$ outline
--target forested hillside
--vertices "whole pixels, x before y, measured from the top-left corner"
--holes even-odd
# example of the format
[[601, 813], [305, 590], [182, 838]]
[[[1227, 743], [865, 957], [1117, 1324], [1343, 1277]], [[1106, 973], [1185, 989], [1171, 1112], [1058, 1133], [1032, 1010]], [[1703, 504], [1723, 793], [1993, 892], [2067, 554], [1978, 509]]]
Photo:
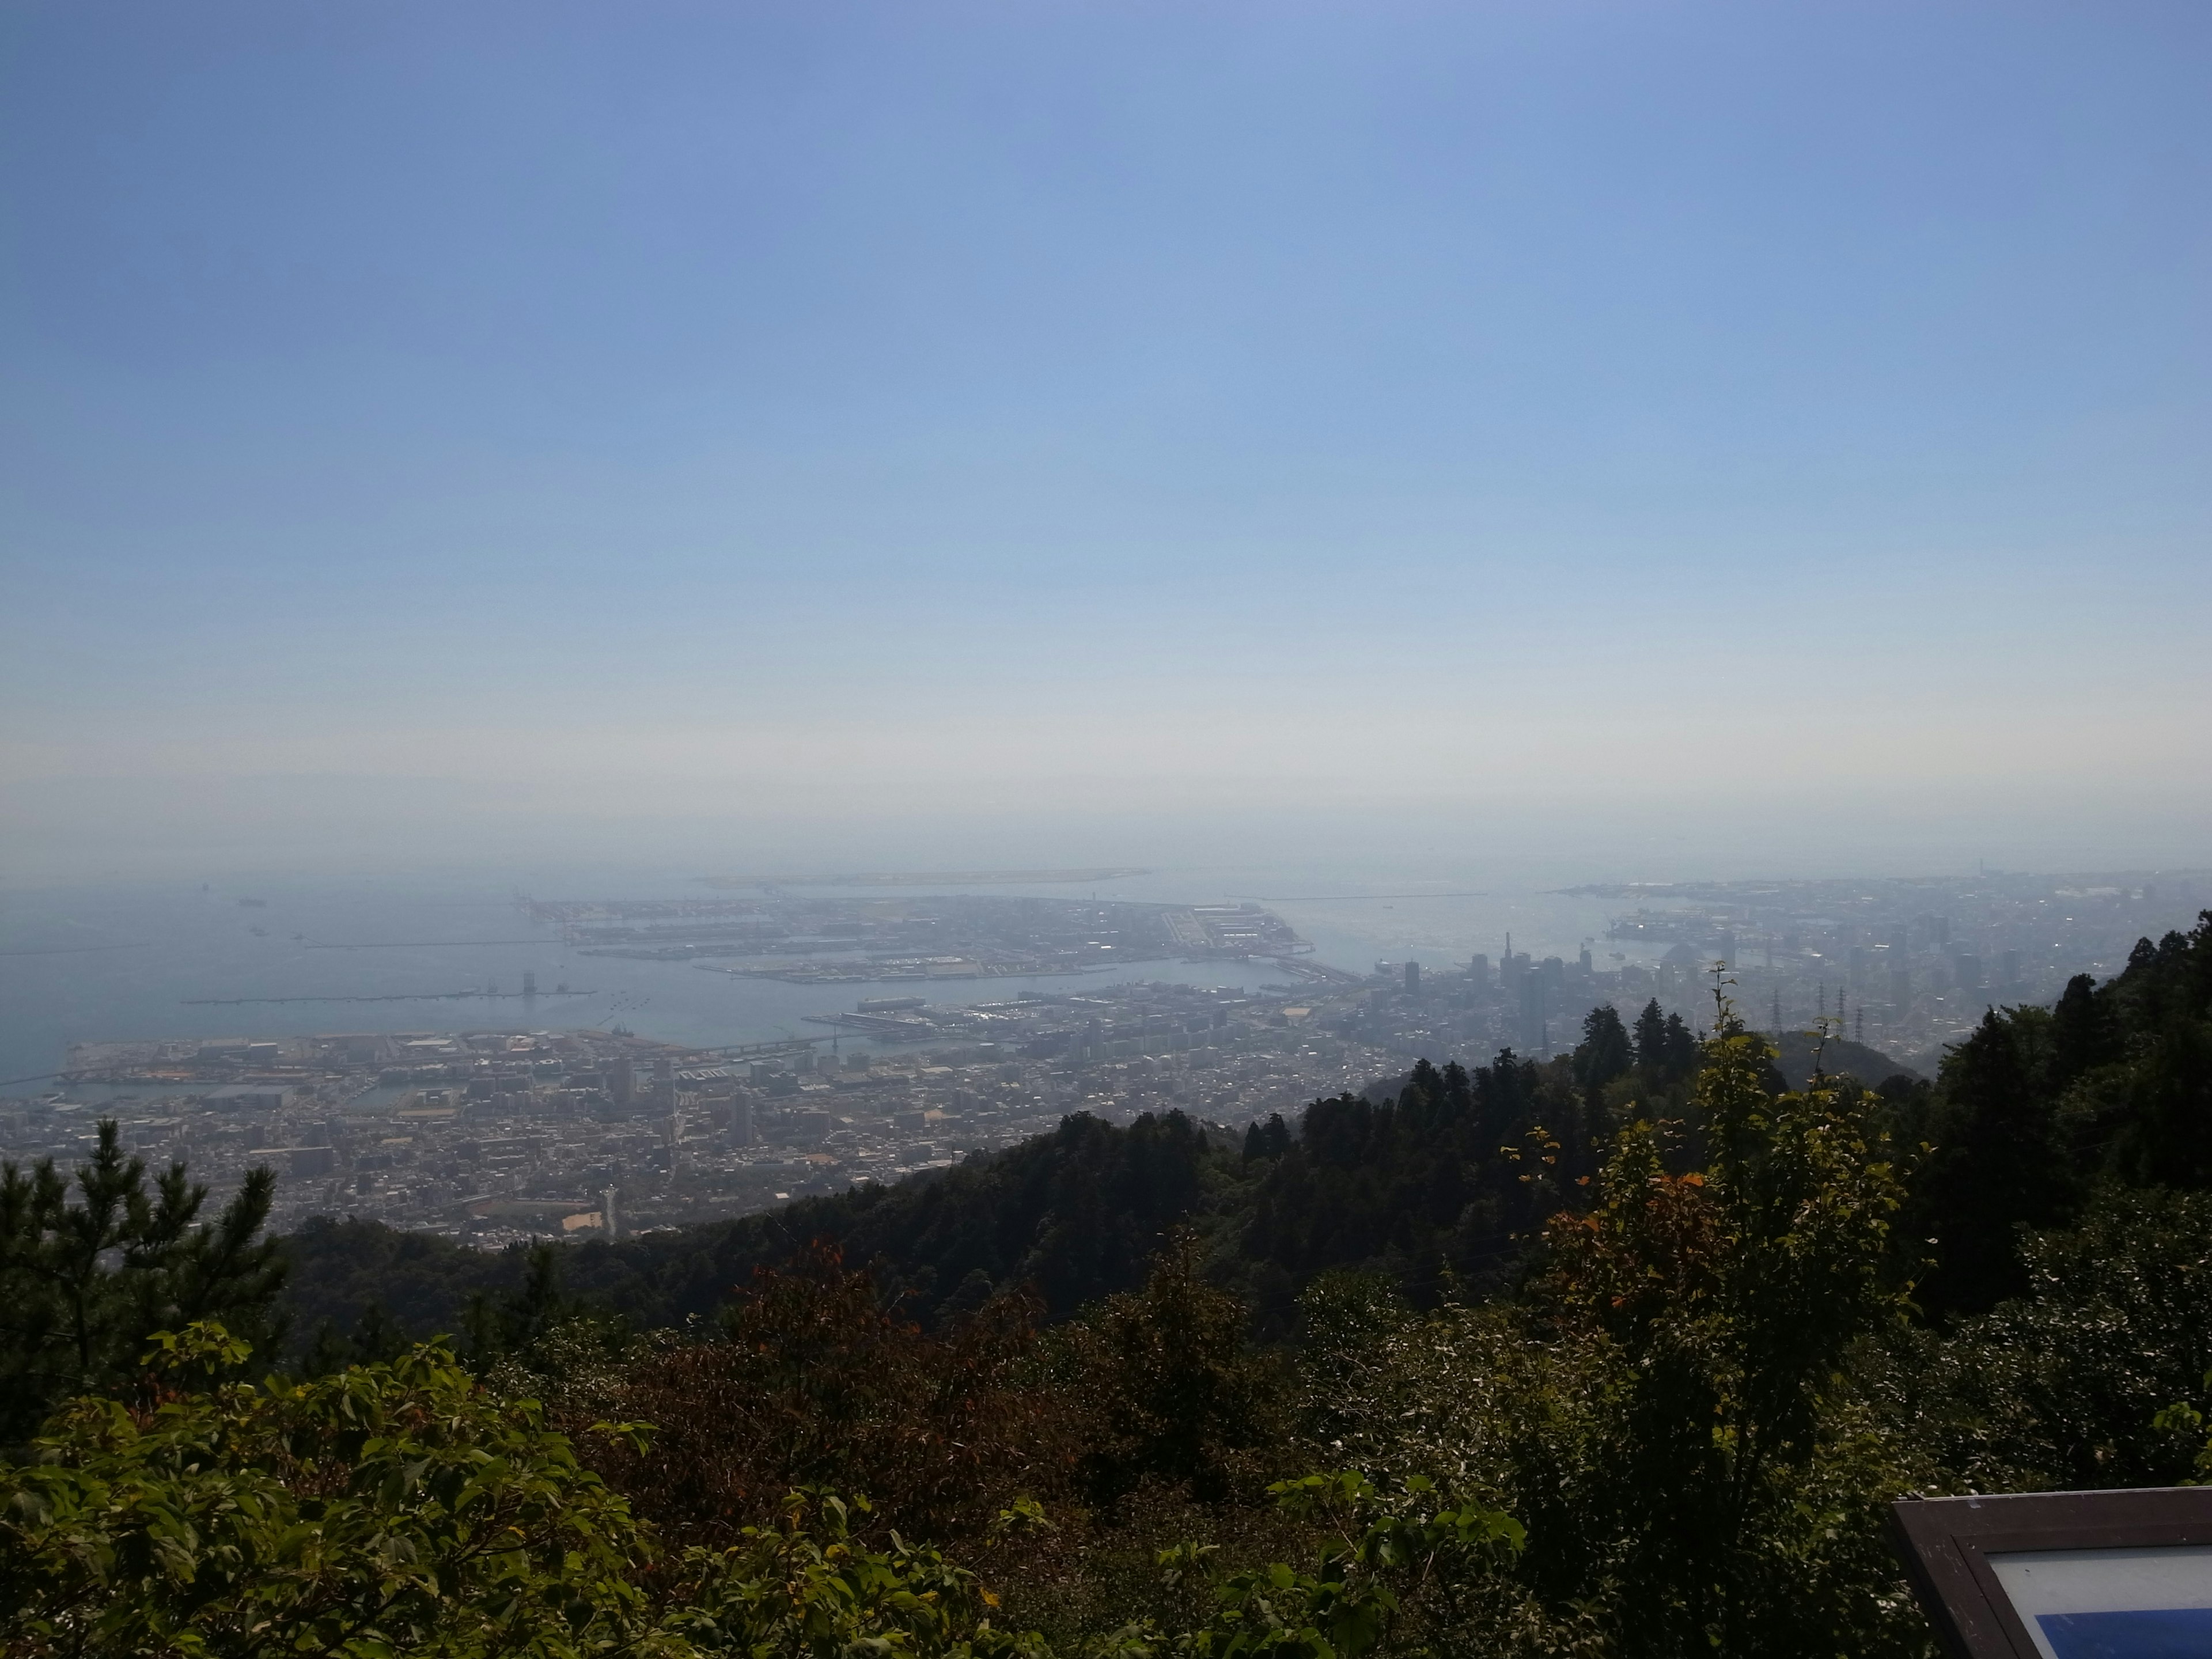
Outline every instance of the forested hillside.
[[[731, 1222], [562, 1249], [562, 1280], [568, 1292], [647, 1327], [710, 1314], [756, 1267], [780, 1262], [817, 1239], [834, 1243], [852, 1261], [870, 1263], [884, 1286], [929, 1321], [981, 1305], [997, 1288], [1030, 1285], [1056, 1316], [1139, 1282], [1167, 1226], [1235, 1206], [1233, 1190], [1246, 1179], [1238, 1160], [1182, 1115], [1145, 1119], [1125, 1129], [1079, 1115], [1055, 1132], [991, 1158], [896, 1184], [809, 1200]], [[527, 1272], [522, 1251], [494, 1257], [374, 1223], [320, 1223], [288, 1241], [295, 1267], [291, 1293], [297, 1328], [307, 1332], [326, 1320], [345, 1328], [374, 1302], [412, 1330], [455, 1329], [471, 1295], [515, 1291]]]
[[1, 1211], [13, 1438], [62, 1400], [37, 1459], [0, 1465], [1, 1632], [21, 1653], [185, 1653], [203, 1630], [301, 1647], [453, 1651], [1216, 1655], [1929, 1655], [1880, 1521], [1901, 1493], [2166, 1484], [2212, 1473], [2212, 927], [2142, 945], [2112, 982], [2074, 981], [2053, 1008], [1995, 1010], [1929, 1080], [1849, 1076], [1823, 1048], [1800, 1089], [1724, 1000], [1703, 1038], [1652, 1009], [1631, 1024], [1598, 1010], [1571, 1057], [1418, 1067], [1398, 1087], [1225, 1134], [1170, 1116], [1119, 1128], [1081, 1117], [1000, 1158], [711, 1229], [489, 1259], [368, 1226], [324, 1226], [287, 1242], [295, 1316], [288, 1340], [251, 1203], [205, 1223], [180, 1176], [155, 1187], [109, 1144], [71, 1195], [55, 1174], [9, 1172]]
[[[1425, 1306], [1448, 1279], [1480, 1291], [1513, 1282], [1544, 1215], [1579, 1206], [1611, 1134], [1638, 1116], [1684, 1125], [1677, 1159], [1697, 1158], [1698, 1128], [1687, 1108], [1699, 1054], [1693, 1033], [1652, 1007], [1630, 1025], [1599, 1008], [1572, 1054], [1540, 1065], [1504, 1052], [1482, 1066], [1422, 1064], [1395, 1086], [1313, 1103], [1295, 1127], [1276, 1121], [1226, 1137], [1174, 1114], [1121, 1128], [1078, 1115], [1053, 1134], [952, 1170], [798, 1203], [732, 1222], [561, 1249], [560, 1278], [567, 1295], [647, 1328], [708, 1315], [749, 1273], [817, 1239], [831, 1241], [927, 1323], [979, 1305], [997, 1290], [1027, 1285], [1052, 1318], [1137, 1283], [1165, 1227], [1187, 1223], [1206, 1239], [1211, 1277], [1249, 1302], [1260, 1334], [1284, 1334], [1297, 1294], [1318, 1273], [1340, 1267], [1378, 1270]], [[2098, 1184], [2198, 1187], [2212, 1182], [2212, 1146], [2200, 1116], [2212, 1066], [2185, 1012], [2203, 973], [2203, 930], [2139, 945], [2126, 971], [2102, 988], [2077, 977], [2054, 1009], [1994, 1009], [1932, 1085], [1856, 1042], [1791, 1034], [1771, 1058], [1766, 1085], [1776, 1093], [1825, 1073], [1878, 1086], [1909, 1182], [1908, 1231], [1936, 1245], [1920, 1295], [1931, 1312], [1979, 1311], [2024, 1283], [2014, 1226], [2052, 1227], [2075, 1214]], [[459, 1329], [472, 1297], [516, 1294], [528, 1272], [521, 1251], [494, 1257], [372, 1223], [318, 1222], [289, 1240], [289, 1328], [296, 1341], [370, 1322], [418, 1334]]]
[[[971, 1310], [1000, 1290], [1029, 1286], [1050, 1319], [1138, 1284], [1166, 1227], [1188, 1224], [1206, 1241], [1210, 1276], [1252, 1306], [1258, 1334], [1286, 1334], [1297, 1295], [1321, 1272], [1353, 1267], [1383, 1273], [1422, 1306], [1434, 1303], [1447, 1281], [1486, 1291], [1511, 1282], [1545, 1215], [1583, 1201], [1578, 1182], [1596, 1169], [1607, 1135], [1638, 1115], [1681, 1116], [1699, 1056], [1693, 1033], [1651, 1008], [1631, 1028], [1604, 1008], [1593, 1013], [1574, 1054], [1540, 1065], [1504, 1051], [1484, 1066], [1422, 1063], [1395, 1085], [1312, 1103], [1294, 1128], [1279, 1119], [1228, 1134], [1173, 1114], [1119, 1127], [1078, 1115], [1050, 1135], [949, 1171], [800, 1202], [731, 1222], [560, 1249], [560, 1279], [567, 1295], [646, 1328], [708, 1315], [750, 1273], [818, 1239], [831, 1242], [927, 1324]], [[363, 1222], [317, 1222], [290, 1239], [289, 1328], [299, 1341], [369, 1319], [372, 1330], [459, 1331], [472, 1298], [518, 1294], [528, 1272], [525, 1251], [489, 1257], [443, 1241]], [[1881, 1055], [1849, 1043], [1832, 1045], [1828, 1070], [1897, 1073]], [[1786, 1044], [1809, 1069], [1816, 1044]], [[1765, 1079], [1776, 1092], [1787, 1085], [1778, 1066]]]

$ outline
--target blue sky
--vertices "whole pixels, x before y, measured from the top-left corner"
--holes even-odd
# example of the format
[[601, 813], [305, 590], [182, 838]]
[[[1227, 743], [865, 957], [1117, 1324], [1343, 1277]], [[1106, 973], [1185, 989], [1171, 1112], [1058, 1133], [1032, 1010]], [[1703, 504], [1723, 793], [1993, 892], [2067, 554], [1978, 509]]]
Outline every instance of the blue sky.
[[1741, 854], [1817, 819], [1834, 860], [1872, 844], [2212, 861], [2210, 467], [2212, 14], [2200, 5], [412, 4], [64, 4], [0, 11], [0, 861], [14, 877], [273, 860], [706, 845], [730, 836], [1086, 854], [1286, 824], [1488, 825], [1516, 847], [1550, 844], [1558, 826], [1730, 825]]

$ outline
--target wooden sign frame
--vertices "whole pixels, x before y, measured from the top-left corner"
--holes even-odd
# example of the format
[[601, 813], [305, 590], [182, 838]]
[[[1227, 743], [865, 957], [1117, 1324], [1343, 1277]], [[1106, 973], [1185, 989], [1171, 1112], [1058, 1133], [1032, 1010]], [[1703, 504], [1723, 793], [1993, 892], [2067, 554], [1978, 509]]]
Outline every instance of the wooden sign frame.
[[2142, 1549], [2212, 1546], [2212, 1486], [1962, 1497], [1899, 1501], [1892, 1506], [1893, 1534], [1920, 1601], [1954, 1659], [2040, 1659], [2041, 1651], [1989, 1561], [1990, 1556], [2029, 1552]]

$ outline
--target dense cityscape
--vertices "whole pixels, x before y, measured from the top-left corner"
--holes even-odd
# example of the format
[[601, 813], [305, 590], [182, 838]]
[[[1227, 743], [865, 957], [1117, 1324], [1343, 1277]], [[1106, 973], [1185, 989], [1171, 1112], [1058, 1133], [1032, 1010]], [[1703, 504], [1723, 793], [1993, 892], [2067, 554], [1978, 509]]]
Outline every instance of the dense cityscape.
[[[1191, 907], [1012, 898], [742, 898], [525, 903], [582, 946], [698, 969], [840, 987], [879, 981], [886, 989], [808, 1016], [821, 1035], [719, 1047], [678, 1046], [626, 1030], [537, 1026], [77, 1044], [63, 1074], [38, 1092], [0, 1102], [0, 1148], [15, 1162], [79, 1156], [102, 1116], [117, 1117], [131, 1149], [156, 1164], [180, 1158], [219, 1192], [261, 1164], [278, 1173], [277, 1226], [315, 1214], [361, 1215], [496, 1248], [529, 1236], [605, 1237], [757, 1211], [795, 1197], [910, 1176], [1019, 1142], [1080, 1111], [1117, 1123], [1171, 1109], [1232, 1128], [1392, 1079], [1419, 1059], [1481, 1060], [1502, 1048], [1546, 1060], [1572, 1048], [1589, 1009], [1609, 1002], [1630, 1019], [1649, 1000], [1698, 1023], [1718, 975], [1759, 1027], [1777, 1034], [1820, 1029], [1879, 1052], [1883, 1065], [1927, 1075], [1990, 1006], [2051, 1002], [2073, 973], [2117, 973], [2136, 939], [2183, 922], [2212, 884], [2186, 874], [2063, 878], [1982, 875], [1970, 880], [1709, 884], [1588, 889], [1623, 907], [1607, 931], [1570, 957], [1514, 948], [1448, 963], [1379, 962], [1359, 972], [1323, 963], [1279, 916], [1252, 904]], [[1259, 958], [1282, 975], [1252, 990], [1137, 979], [1084, 983], [1082, 975], [1115, 951], [1127, 960]], [[900, 981], [968, 981], [1057, 972], [1069, 987], [966, 1003]], [[541, 996], [532, 979], [520, 996], [526, 1021]]]

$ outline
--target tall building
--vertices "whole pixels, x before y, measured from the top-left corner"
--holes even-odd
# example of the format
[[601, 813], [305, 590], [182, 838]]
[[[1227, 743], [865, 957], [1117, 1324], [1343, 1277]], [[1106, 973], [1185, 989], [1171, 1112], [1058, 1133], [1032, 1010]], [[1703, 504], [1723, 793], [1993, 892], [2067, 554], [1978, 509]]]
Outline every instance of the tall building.
[[1418, 961], [1409, 960], [1404, 965], [1404, 983], [1406, 991], [1410, 994], [1419, 995], [1420, 988], [1420, 969]]
[[1518, 1036], [1523, 1053], [1536, 1054], [1546, 1045], [1547, 1010], [1547, 985], [1544, 975], [1524, 972], [1518, 980]]

